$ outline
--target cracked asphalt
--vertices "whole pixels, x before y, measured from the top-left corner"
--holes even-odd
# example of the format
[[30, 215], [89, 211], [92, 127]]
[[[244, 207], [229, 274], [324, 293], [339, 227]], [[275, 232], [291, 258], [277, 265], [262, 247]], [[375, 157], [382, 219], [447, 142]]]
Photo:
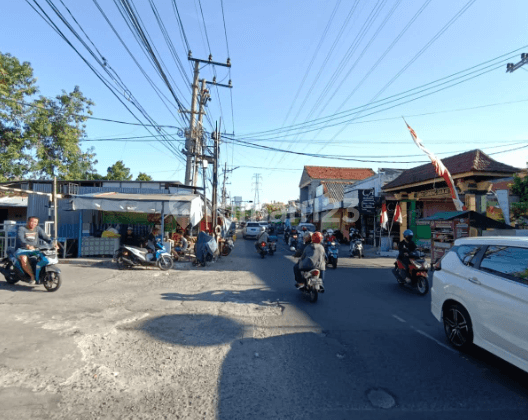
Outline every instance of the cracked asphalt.
[[443, 330], [430, 313], [430, 296], [423, 298], [398, 287], [390, 272], [391, 258], [339, 259], [338, 269], [327, 272], [326, 291], [315, 305], [310, 303], [294, 288], [292, 274], [293, 259], [282, 243], [276, 256], [261, 260], [254, 251], [252, 241], [237, 240], [234, 253], [203, 269], [184, 266], [169, 272], [142, 269], [118, 271], [110, 262], [80, 260], [61, 265], [64, 286], [56, 293], [47, 293], [44, 288], [0, 282], [0, 419], [394, 419], [494, 419], [501, 417], [525, 419], [528, 411], [528, 375], [478, 348], [461, 355], [445, 345]]

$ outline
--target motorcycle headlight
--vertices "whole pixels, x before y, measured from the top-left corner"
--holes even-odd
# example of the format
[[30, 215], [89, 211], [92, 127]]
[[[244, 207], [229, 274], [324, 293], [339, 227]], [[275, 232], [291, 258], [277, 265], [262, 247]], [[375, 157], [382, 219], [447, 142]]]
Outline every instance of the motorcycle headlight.
[[335, 246], [336, 245], [335, 242], [331, 242], [331, 246]]

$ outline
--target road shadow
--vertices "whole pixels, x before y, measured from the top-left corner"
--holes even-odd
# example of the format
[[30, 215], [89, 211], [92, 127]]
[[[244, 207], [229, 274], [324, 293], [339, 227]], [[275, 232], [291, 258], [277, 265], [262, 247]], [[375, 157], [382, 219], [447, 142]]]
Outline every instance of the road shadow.
[[231, 290], [213, 290], [205, 292], [193, 294], [175, 293], [164, 293], [161, 295], [163, 300], [192, 301], [219, 302], [229, 302], [243, 304], [247, 304], [268, 305], [272, 303], [276, 304], [280, 300], [281, 294], [269, 288], [252, 288], [254, 289]]

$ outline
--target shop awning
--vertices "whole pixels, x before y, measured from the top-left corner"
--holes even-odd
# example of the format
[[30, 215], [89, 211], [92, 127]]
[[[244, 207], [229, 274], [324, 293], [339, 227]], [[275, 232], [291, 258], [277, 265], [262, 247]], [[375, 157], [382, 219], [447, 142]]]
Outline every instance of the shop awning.
[[203, 216], [203, 201], [201, 196], [193, 194], [186, 195], [170, 194], [130, 194], [110, 192], [104, 193], [96, 193], [74, 196], [70, 201], [72, 205], [72, 210], [92, 210], [122, 212], [157, 214], [172, 215], [176, 218], [188, 218], [190, 224], [194, 226], [199, 223]]
[[456, 211], [450, 212], [441, 212], [437, 213], [432, 216], [425, 218], [421, 219], [420, 222], [427, 222], [445, 220], [451, 220], [456, 218], [467, 217], [471, 220], [471, 226], [474, 227], [484, 229], [514, 229], [513, 227], [504, 223], [495, 220], [474, 211], [464, 211], [460, 212]]

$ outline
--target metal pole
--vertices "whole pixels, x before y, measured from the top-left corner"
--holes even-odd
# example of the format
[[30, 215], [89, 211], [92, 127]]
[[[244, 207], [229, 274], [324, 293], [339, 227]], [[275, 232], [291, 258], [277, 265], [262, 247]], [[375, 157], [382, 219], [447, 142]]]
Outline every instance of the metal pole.
[[192, 169], [195, 163], [193, 163], [193, 155], [195, 152], [195, 122], [196, 104], [198, 93], [199, 64], [199, 62], [195, 60], [194, 72], [194, 76], [192, 88], [191, 114], [190, 121], [190, 126], [188, 135], [186, 141], [187, 158], [185, 178], [185, 185], [191, 185], [191, 175], [194, 171]]
[[[212, 224], [213, 232], [217, 231], [216, 230], [217, 222], [217, 201], [218, 179], [218, 165], [219, 153], [220, 133], [219, 124], [216, 124], [216, 133], [214, 141], [214, 150], [213, 173], [213, 189], [212, 196], [213, 216], [213, 220]], [[221, 119], [220, 124], [221, 126]]]
[[204, 201], [204, 207], [205, 227], [206, 232], [208, 227], [207, 218], [207, 205], [206, 186], [206, 168], [207, 167], [203, 166], [203, 181], [204, 195], [203, 193]]
[[57, 243], [58, 237], [58, 218], [57, 197], [57, 179], [58, 178], [54, 177], [53, 184], [53, 197], [54, 217], [54, 238], [56, 243]]

